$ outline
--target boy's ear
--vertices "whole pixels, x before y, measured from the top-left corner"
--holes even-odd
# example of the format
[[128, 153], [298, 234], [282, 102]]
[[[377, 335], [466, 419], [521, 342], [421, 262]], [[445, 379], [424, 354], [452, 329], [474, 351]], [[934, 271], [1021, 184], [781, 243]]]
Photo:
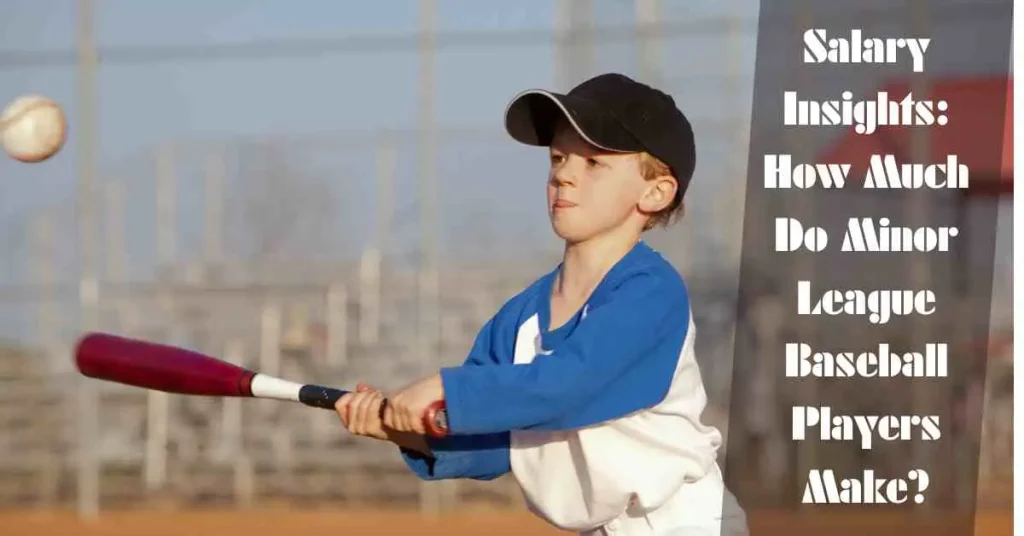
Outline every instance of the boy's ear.
[[641, 199], [638, 207], [642, 212], [651, 214], [659, 212], [669, 207], [674, 199], [678, 188], [676, 180], [672, 176], [666, 175], [647, 180], [647, 188], [644, 195]]

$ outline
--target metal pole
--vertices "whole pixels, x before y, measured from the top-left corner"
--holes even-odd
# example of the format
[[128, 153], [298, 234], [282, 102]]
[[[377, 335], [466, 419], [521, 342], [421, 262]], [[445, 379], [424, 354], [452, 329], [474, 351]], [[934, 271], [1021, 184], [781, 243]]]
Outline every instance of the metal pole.
[[390, 137], [381, 140], [377, 153], [377, 218], [374, 241], [364, 253], [361, 264], [360, 275], [359, 301], [360, 307], [358, 339], [363, 347], [378, 343], [381, 321], [381, 292], [383, 259], [388, 248], [390, 229], [392, 218], [392, 202], [394, 177], [397, 164], [397, 152]]
[[204, 216], [204, 238], [203, 243], [205, 260], [207, 269], [223, 261], [224, 193], [226, 178], [226, 156], [223, 150], [218, 148], [209, 153], [206, 169]]
[[[734, 67], [726, 77], [724, 91], [735, 96], [738, 102], [749, 98], [740, 79], [742, 73], [747, 71], [742, 64], [744, 48], [743, 38], [744, 34], [742, 22], [737, 14], [729, 19], [729, 29], [727, 35], [727, 61]], [[737, 210], [746, 217], [750, 217], [759, 222], [758, 215], [744, 214], [748, 208], [758, 206], [754, 203], [745, 204], [747, 168], [748, 158], [734, 158], [727, 166], [732, 172], [729, 176], [741, 178], [725, 191], [730, 193], [721, 197], [723, 207], [719, 214], [734, 214]], [[725, 262], [730, 266], [740, 266], [744, 224], [742, 218], [729, 218], [721, 223], [727, 244], [727, 255]], [[735, 148], [735, 154], [745, 155], [749, 146], [750, 118], [749, 114], [738, 112], [734, 120], [735, 132], [729, 132], [733, 137], [729, 143]]]
[[[260, 342], [259, 365], [261, 372], [274, 376], [279, 374], [281, 351], [281, 338], [282, 316], [280, 307], [275, 304], [268, 303], [263, 306], [260, 319]], [[265, 408], [271, 408], [271, 404], [265, 404]]]
[[347, 306], [348, 299], [347, 290], [344, 283], [334, 283], [329, 286], [326, 298], [326, 361], [334, 370], [347, 366], [349, 340]]
[[595, 70], [596, 64], [594, 10], [594, 0], [573, 0], [574, 11], [572, 21], [574, 32], [580, 32], [580, 38], [573, 41], [573, 56], [571, 64], [574, 68], [573, 84], [577, 84], [596, 74]]
[[390, 251], [392, 226], [394, 219], [394, 198], [396, 174], [398, 163], [398, 149], [395, 144], [393, 137], [389, 136], [382, 139], [378, 148], [376, 174], [378, 181], [378, 202], [376, 247], [380, 253], [382, 259], [386, 259]]
[[[107, 281], [115, 285], [123, 284], [126, 280], [126, 273], [124, 221], [124, 198], [123, 185], [113, 181], [105, 181], [104, 186], [104, 226], [106, 257], [106, 273]], [[114, 321], [117, 329], [125, 330], [130, 328], [124, 324], [132, 318], [125, 307], [126, 299], [122, 297], [114, 298]]]
[[[420, 0], [420, 27], [419, 46], [420, 60], [419, 83], [419, 126], [418, 155], [419, 199], [421, 220], [420, 235], [419, 313], [418, 317], [419, 333], [418, 340], [421, 359], [421, 371], [425, 374], [433, 372], [437, 363], [437, 351], [436, 344], [439, 282], [438, 277], [438, 224], [436, 163], [435, 96], [436, 0]], [[421, 482], [420, 502], [421, 512], [436, 514], [442, 507], [438, 487]]]
[[59, 324], [56, 307], [54, 303], [55, 271], [55, 258], [53, 213], [47, 211], [37, 215], [32, 224], [30, 234], [32, 261], [30, 268], [42, 290], [44, 299], [39, 302], [39, 313], [37, 334], [40, 347], [45, 350], [47, 359], [56, 360], [59, 341]]
[[[174, 186], [175, 177], [172, 160], [171, 146], [167, 145], [158, 149], [156, 157], [156, 224], [158, 270], [173, 269], [176, 245], [176, 235], [175, 208], [176, 194]], [[146, 490], [152, 492], [159, 490], [167, 481], [167, 453], [170, 412], [170, 402], [168, 393], [152, 390], [147, 393], [147, 435], [145, 467], [144, 471]], [[161, 279], [157, 284], [160, 289], [158, 299], [161, 310], [165, 317], [171, 319], [172, 325], [168, 326], [172, 333], [167, 335], [173, 338], [179, 333], [173, 322], [174, 311], [172, 295], [168, 287], [172, 282]]]
[[659, 0], [635, 0], [635, 19], [640, 31], [639, 44], [639, 71], [642, 80], [654, 85], [658, 85], [660, 81], [660, 56], [659, 43], [660, 37], [659, 10]]
[[431, 327], [436, 316], [433, 301], [437, 293], [437, 269], [438, 225], [436, 159], [435, 104], [435, 60], [436, 0], [421, 0], [421, 22], [419, 90], [419, 118], [418, 169], [420, 192], [421, 226], [421, 279], [420, 283], [421, 297], [421, 341], [428, 346], [433, 338]]
[[553, 81], [555, 87], [563, 90], [569, 87], [570, 78], [567, 72], [567, 66], [571, 64], [571, 58], [568, 50], [570, 45], [566, 42], [568, 35], [572, 28], [570, 0], [557, 0], [554, 15], [554, 37], [552, 65], [553, 69]]
[[173, 273], [176, 254], [176, 201], [175, 172], [173, 162], [173, 146], [168, 143], [159, 148], [156, 157], [156, 206], [157, 228], [157, 252], [160, 268], [169, 270]]
[[560, 0], [556, 6], [555, 15], [556, 42], [555, 47], [555, 77], [556, 87], [565, 90], [589, 77], [594, 75], [594, 57], [593, 0]]
[[[94, 187], [97, 130], [95, 123], [96, 110], [95, 75], [98, 63], [94, 37], [95, 4], [93, 0], [79, 0], [78, 6], [77, 57], [78, 71], [76, 112], [78, 116], [77, 134], [79, 223], [80, 300], [82, 331], [95, 330], [98, 326], [97, 310], [98, 294], [94, 245], [95, 238]], [[78, 426], [77, 508], [80, 518], [95, 518], [99, 512], [99, 462], [97, 449], [98, 439], [98, 395], [93, 382], [81, 377], [79, 381]]]

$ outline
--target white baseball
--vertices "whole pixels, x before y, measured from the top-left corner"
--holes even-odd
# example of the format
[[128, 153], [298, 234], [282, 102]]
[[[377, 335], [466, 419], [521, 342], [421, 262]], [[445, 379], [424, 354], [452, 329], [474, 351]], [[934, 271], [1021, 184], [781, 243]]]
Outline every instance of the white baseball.
[[66, 140], [67, 121], [63, 112], [54, 100], [38, 95], [26, 95], [13, 100], [0, 115], [0, 141], [8, 155], [17, 160], [30, 163], [40, 162], [51, 157], [62, 148]]

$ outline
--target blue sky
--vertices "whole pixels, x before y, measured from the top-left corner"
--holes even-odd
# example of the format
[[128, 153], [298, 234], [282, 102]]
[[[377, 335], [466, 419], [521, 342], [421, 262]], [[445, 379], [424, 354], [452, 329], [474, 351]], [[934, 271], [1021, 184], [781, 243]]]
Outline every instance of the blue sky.
[[[152, 147], [167, 140], [288, 138], [340, 132], [370, 132], [382, 128], [410, 129], [417, 125], [417, 50], [371, 53], [332, 53], [303, 58], [171, 62], [102, 65], [97, 78], [99, 179], [123, 182], [128, 198], [129, 248], [136, 269], [144, 271], [153, 254]], [[488, 135], [480, 141], [441, 142], [437, 164], [444, 217], [443, 241], [457, 240], [465, 224], [486, 217], [493, 240], [534, 242], [551, 240], [540, 199], [545, 158], [502, 137], [501, 114], [510, 96], [527, 87], [552, 87], [555, 82], [552, 46], [543, 41], [512, 46], [443, 49], [436, 57], [435, 118], [440, 125], [479, 125]], [[242, 0], [158, 2], [154, 1], [102, 0], [96, 2], [97, 40], [100, 47], [201, 45], [281, 39], [318, 39], [370, 34], [407, 35], [418, 29], [418, 3], [414, 0], [379, 2], [316, 1], [260, 3]], [[43, 206], [69, 210], [76, 190], [75, 71], [72, 65], [40, 68], [0, 68], [0, 102], [24, 93], [42, 93], [64, 104], [72, 124], [68, 147], [51, 161], [31, 167], [0, 159], [0, 218], [7, 230], [6, 251], [24, 251], [25, 222]], [[320, 224], [325, 235], [342, 226], [353, 235], [324, 245], [327, 251], [362, 247], [373, 218], [351, 200], [373, 194], [373, 180], [340, 182], [335, 175], [372, 175], [373, 155], [365, 149], [305, 148], [301, 142], [292, 142], [285, 151], [320, 181], [330, 182], [342, 216]], [[0, 52], [72, 50], [75, 43], [75, 3], [69, 0], [0, 3]], [[545, 31], [553, 27], [555, 2], [544, 0], [494, 3], [470, 0], [438, 0], [437, 21], [439, 31]], [[670, 36], [661, 59], [665, 77], [673, 77], [683, 61], [689, 76], [741, 70], [749, 78], [753, 67], [752, 32], [745, 43], [723, 48], [721, 36]], [[199, 155], [179, 156], [179, 253], [193, 257], [199, 251]], [[681, 100], [697, 121], [735, 116], [750, 105], [736, 106], [744, 91], [724, 94], [714, 83], [688, 88]], [[662, 19], [691, 21], [732, 8], [753, 22], [755, 2], [722, 3], [706, 0], [694, 2], [662, 2]], [[595, 68], [637, 74], [637, 50], [631, 42], [598, 46]], [[415, 151], [409, 146], [398, 155], [399, 210], [414, 210]], [[632, 0], [596, 0], [593, 15], [598, 25], [629, 25], [634, 19]], [[727, 161], [728, 143], [706, 142], [708, 174]], [[60, 222], [64, 240], [74, 241], [69, 212]], [[739, 65], [723, 66], [722, 55], [730, 50], [740, 51]], [[453, 211], [454, 205], [469, 201], [470, 210]], [[8, 264], [4, 272], [12, 276], [22, 270]], [[415, 239], [407, 223], [406, 241]]]
[[[366, 54], [330, 54], [304, 59], [194, 62], [190, 61], [102, 66], [99, 79], [101, 153], [110, 158], [166, 138], [215, 133], [232, 134], [280, 133], [410, 126], [416, 121], [416, 51]], [[97, 2], [97, 39], [99, 46], [196, 45], [280, 39], [310, 39], [369, 34], [404, 35], [417, 31], [417, 2], [413, 0], [374, 2], [305, 1], [299, 10], [294, 2], [277, 1], [262, 3], [240, 0], [160, 2], [152, 1], [101, 0]], [[440, 123], [497, 123], [508, 97], [520, 88], [552, 85], [552, 52], [545, 42], [532, 46], [445, 49], [437, 57], [437, 117]], [[1, 50], [71, 50], [75, 43], [75, 8], [71, 0], [50, 0], [44, 2], [0, 3]], [[538, 0], [499, 4], [467, 0], [438, 0], [437, 20], [440, 31], [543, 30], [552, 27], [554, 1]], [[75, 70], [70, 67], [0, 70], [0, 96], [8, 99], [25, 92], [42, 92], [65, 104], [73, 119]], [[595, 14], [598, 24], [629, 24], [633, 18], [631, 0], [596, 1]], [[634, 71], [632, 57], [619, 58], [626, 46], [606, 54], [607, 68]], [[714, 2], [704, 0], [678, 15], [689, 18], [715, 12]], [[56, 168], [57, 163], [34, 170], [42, 174]], [[664, 3], [676, 10], [680, 3]], [[61, 161], [71, 160], [68, 150]]]
[[[191, 148], [174, 154], [177, 196], [177, 261], [193, 260], [202, 254], [202, 140], [227, 141], [274, 139], [305, 186], [330, 211], [313, 215], [288, 238], [298, 257], [352, 258], [370, 242], [374, 220], [374, 151], [365, 146], [347, 147], [336, 141], [337, 133], [371, 133], [379, 129], [414, 129], [417, 125], [419, 56], [414, 50], [373, 53], [333, 53], [300, 58], [209, 61], [171, 61], [148, 64], [102, 64], [97, 75], [97, 182], [119, 184], [124, 191], [126, 269], [131, 279], [150, 280], [156, 258], [154, 147], [169, 141], [190, 143]], [[437, 124], [478, 126], [480, 137], [439, 140], [436, 164], [441, 218], [440, 242], [442, 262], [471, 261], [555, 247], [542, 203], [547, 158], [538, 150], [514, 144], [504, 133], [501, 122], [506, 103], [517, 92], [530, 87], [556, 87], [554, 52], [548, 41], [541, 40], [513, 45], [445, 48], [436, 55], [435, 117]], [[99, 47], [186, 46], [296, 39], [329, 39], [355, 35], [410, 35], [419, 28], [417, 0], [369, 2], [318, 0], [256, 2], [249, 0], [96, 0], [96, 39]], [[661, 1], [661, 20], [700, 24], [701, 17], [720, 17], [727, 9], [747, 22], [742, 36], [672, 34], [664, 39], [660, 63], [666, 86], [690, 115], [703, 146], [700, 183], [688, 195], [713, 202], [695, 202], [689, 212], [693, 218], [742, 210], [741, 196], [722, 212], [715, 192], [744, 179], [735, 172], [736, 134], [723, 130], [722, 121], [745, 127], [752, 77], [757, 0], [722, 2], [717, 0]], [[0, 285], [34, 282], [38, 264], [29, 236], [31, 221], [43, 211], [55, 218], [58, 257], [53, 267], [58, 280], [72, 284], [78, 277], [75, 222], [77, 123], [75, 67], [0, 67], [0, 103], [26, 93], [45, 94], [63, 105], [71, 123], [66, 149], [47, 162], [29, 166], [0, 157]], [[31, 2], [0, 2], [0, 55], [14, 51], [73, 51], [76, 32], [75, 0], [40, 0]], [[437, 0], [438, 31], [549, 31], [555, 22], [555, 1], [482, 2], [478, 0]], [[418, 243], [415, 139], [398, 147], [392, 253], [408, 260]], [[638, 76], [637, 48], [632, 42], [598, 44], [592, 68]], [[229, 201], [252, 189], [266, 166], [260, 145], [242, 154], [243, 164], [229, 163]], [[593, 0], [593, 19], [600, 26], [630, 25], [634, 20], [633, 0]], [[251, 221], [229, 214], [226, 240], [229, 255], [245, 248]], [[25, 319], [32, 312], [21, 303], [0, 303], [0, 319]], [[721, 75], [740, 75], [741, 81], [722, 92]], [[706, 237], [721, 228], [701, 225], [692, 231]]]

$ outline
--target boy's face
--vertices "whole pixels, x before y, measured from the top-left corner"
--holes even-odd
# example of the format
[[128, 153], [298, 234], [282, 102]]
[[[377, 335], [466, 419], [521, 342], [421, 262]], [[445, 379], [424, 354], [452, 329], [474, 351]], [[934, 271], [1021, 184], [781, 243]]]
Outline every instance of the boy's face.
[[571, 243], [581, 242], [622, 227], [632, 220], [641, 229], [646, 217], [637, 210], [648, 194], [651, 185], [642, 175], [638, 155], [634, 153], [614, 153], [604, 151], [589, 144], [572, 128], [563, 123], [557, 130], [550, 148], [550, 165], [547, 196], [549, 214], [555, 234]]

